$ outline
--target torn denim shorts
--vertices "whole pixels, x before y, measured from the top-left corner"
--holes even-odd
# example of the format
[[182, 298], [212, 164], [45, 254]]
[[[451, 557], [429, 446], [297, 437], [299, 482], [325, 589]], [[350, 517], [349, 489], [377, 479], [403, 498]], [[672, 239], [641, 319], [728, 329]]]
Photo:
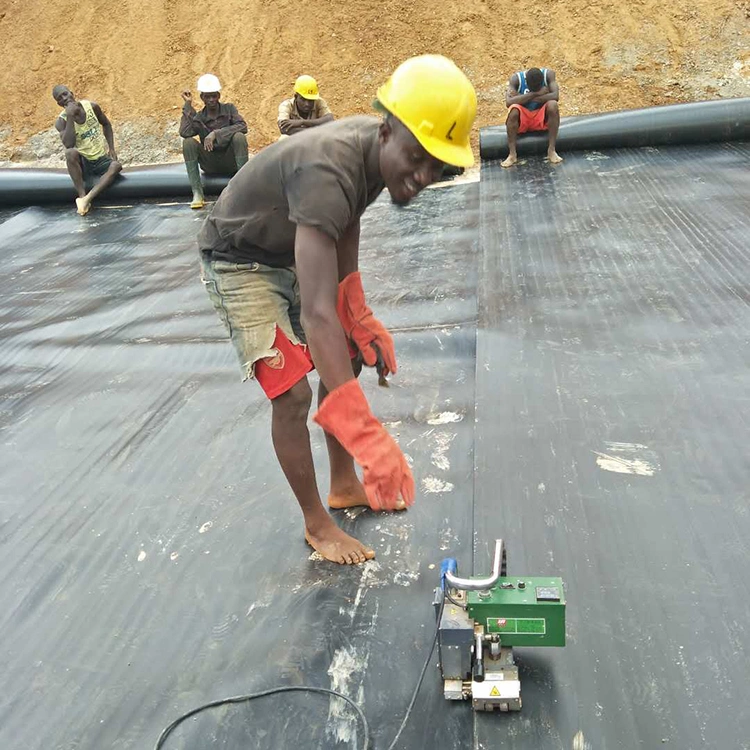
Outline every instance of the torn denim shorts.
[[292, 343], [307, 345], [300, 320], [301, 309], [299, 286], [294, 267], [275, 268], [255, 262], [247, 263], [235, 263], [209, 259], [206, 254], [201, 253], [201, 279], [217, 312], [229, 334], [240, 362], [243, 380], [254, 378], [254, 366], [257, 361], [279, 355], [273, 346], [277, 327], [283, 331]]

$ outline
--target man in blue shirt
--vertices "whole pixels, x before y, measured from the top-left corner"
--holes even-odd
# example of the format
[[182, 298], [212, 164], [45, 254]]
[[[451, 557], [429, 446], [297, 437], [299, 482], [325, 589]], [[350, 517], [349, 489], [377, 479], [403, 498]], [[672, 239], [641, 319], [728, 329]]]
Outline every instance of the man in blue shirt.
[[562, 158], [556, 153], [556, 143], [560, 120], [559, 105], [559, 89], [554, 71], [546, 68], [531, 68], [525, 71], [519, 71], [513, 74], [509, 80], [509, 86], [506, 96], [506, 106], [510, 107], [506, 123], [509, 151], [509, 155], [502, 163], [502, 167], [511, 167], [517, 163], [516, 143], [518, 135], [528, 132], [548, 131], [549, 136], [547, 157], [550, 164], [562, 163]]

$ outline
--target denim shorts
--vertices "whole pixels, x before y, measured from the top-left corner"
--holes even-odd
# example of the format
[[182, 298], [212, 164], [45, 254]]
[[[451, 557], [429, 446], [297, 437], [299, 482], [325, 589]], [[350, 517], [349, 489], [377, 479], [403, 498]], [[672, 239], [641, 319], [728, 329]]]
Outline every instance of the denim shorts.
[[107, 171], [112, 163], [112, 159], [107, 154], [95, 160], [89, 160], [84, 157], [81, 157], [83, 179], [86, 184], [91, 184], [95, 182], [97, 177], [104, 175]]
[[[300, 320], [301, 310], [299, 286], [295, 269], [291, 267], [276, 268], [257, 263], [234, 263], [211, 259], [207, 253], [201, 252], [201, 278], [210, 298], [232, 341], [241, 367], [243, 380], [255, 377], [256, 363], [262, 360], [278, 371], [287, 368], [285, 382], [290, 379], [290, 370], [299, 375], [296, 382], [313, 368], [307, 349], [305, 337]], [[299, 350], [298, 356], [291, 355], [288, 346], [286, 356], [275, 345], [279, 331], [285, 335], [294, 350]], [[278, 394], [272, 393], [261, 383], [271, 399]]]

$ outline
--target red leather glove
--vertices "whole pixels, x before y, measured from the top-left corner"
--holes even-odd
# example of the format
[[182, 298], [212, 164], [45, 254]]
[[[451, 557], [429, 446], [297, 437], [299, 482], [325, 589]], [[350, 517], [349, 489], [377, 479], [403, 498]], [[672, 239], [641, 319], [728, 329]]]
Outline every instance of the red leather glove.
[[378, 370], [382, 376], [397, 372], [397, 367], [393, 339], [387, 330], [374, 316], [365, 300], [360, 273], [355, 272], [346, 276], [339, 286], [338, 291], [337, 312], [347, 337], [354, 342], [362, 355], [364, 363], [370, 367], [376, 366], [380, 357], [383, 367]]
[[369, 505], [376, 510], [395, 510], [400, 497], [408, 505], [414, 504], [415, 486], [412, 474], [404, 456], [397, 444], [371, 412], [365, 396], [357, 380], [352, 379], [330, 392], [313, 418], [324, 430], [335, 437], [363, 469], [363, 482]]

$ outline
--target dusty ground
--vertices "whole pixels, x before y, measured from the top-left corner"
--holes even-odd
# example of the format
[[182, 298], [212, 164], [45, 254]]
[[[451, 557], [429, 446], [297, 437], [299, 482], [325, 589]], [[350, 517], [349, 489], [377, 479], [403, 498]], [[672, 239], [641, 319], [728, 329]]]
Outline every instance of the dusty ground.
[[561, 84], [563, 113], [572, 114], [701, 99], [750, 95], [750, 0], [552, 0], [534, 5], [502, 0], [465, 0], [440, 5], [428, 0], [348, 0], [224, 0], [210, 12], [185, 0], [119, 0], [0, 0], [0, 88], [4, 93], [5, 110], [0, 116], [0, 162], [41, 159], [48, 164], [60, 159], [59, 140], [50, 127], [58, 111], [50, 93], [52, 85], [66, 82], [78, 96], [97, 100], [114, 121], [120, 154], [127, 164], [169, 160], [180, 154], [176, 125], [181, 105], [180, 90], [194, 86], [198, 74], [210, 71], [222, 78], [225, 100], [235, 102], [251, 126], [251, 147], [257, 150], [276, 137], [275, 115], [279, 100], [289, 95], [294, 78], [303, 71], [318, 78], [323, 94], [337, 116], [369, 111], [376, 88], [399, 62], [415, 53], [440, 52], [453, 58], [471, 76], [480, 97], [478, 126], [501, 122], [506, 114], [502, 99], [508, 76], [516, 69], [533, 64], [555, 68]]

